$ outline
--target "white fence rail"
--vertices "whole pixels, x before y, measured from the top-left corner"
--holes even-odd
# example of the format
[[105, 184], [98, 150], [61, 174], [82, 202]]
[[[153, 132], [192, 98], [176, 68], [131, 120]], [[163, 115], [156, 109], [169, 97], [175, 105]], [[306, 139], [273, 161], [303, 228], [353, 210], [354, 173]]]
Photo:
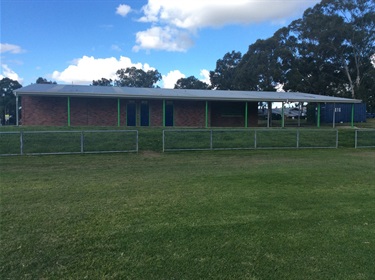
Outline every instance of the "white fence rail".
[[375, 146], [375, 129], [357, 129], [355, 132], [355, 148], [374, 148]]
[[301, 130], [297, 129], [231, 129], [216, 130], [198, 129], [186, 129], [180, 130], [173, 129], [169, 130], [163, 130], [163, 152], [168, 151], [205, 150], [224, 150], [247, 149], [291, 149], [314, 148], [338, 148], [338, 130], [308, 129]]
[[138, 152], [138, 130], [100, 130], [78, 131], [29, 131], [7, 132], [0, 132], [0, 155], [31, 155], [54, 154], [67, 154], [90, 153], [104, 153], [127, 152]]

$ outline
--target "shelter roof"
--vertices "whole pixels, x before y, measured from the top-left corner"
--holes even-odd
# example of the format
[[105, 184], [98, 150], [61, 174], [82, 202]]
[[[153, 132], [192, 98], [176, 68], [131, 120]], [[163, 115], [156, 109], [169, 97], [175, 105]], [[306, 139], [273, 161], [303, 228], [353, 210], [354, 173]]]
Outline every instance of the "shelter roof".
[[360, 103], [361, 100], [336, 97], [296, 92], [278, 92], [256, 91], [240, 91], [218, 90], [202, 90], [180, 89], [148, 88], [119, 87], [103, 86], [68, 85], [47, 84], [32, 84], [14, 91], [18, 95], [56, 96], [99, 97], [125, 98], [138, 99], [194, 100], [215, 101], [241, 101], [274, 102], [308, 102], [331, 103]]

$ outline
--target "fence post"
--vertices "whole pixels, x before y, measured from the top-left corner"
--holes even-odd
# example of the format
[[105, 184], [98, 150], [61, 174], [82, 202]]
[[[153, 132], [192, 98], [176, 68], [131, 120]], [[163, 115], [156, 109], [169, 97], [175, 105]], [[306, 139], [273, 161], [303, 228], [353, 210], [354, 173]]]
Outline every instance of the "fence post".
[[257, 149], [257, 130], [253, 130], [255, 131], [254, 138], [254, 148]]
[[336, 148], [338, 148], [338, 130], [336, 130]]
[[24, 144], [23, 137], [23, 131], [21, 131], [20, 134], [20, 155], [23, 155], [23, 142]]
[[356, 128], [355, 133], [355, 147], [357, 150], [358, 141], [357, 143], [358, 139], [357, 141], [358, 137], [358, 131]]

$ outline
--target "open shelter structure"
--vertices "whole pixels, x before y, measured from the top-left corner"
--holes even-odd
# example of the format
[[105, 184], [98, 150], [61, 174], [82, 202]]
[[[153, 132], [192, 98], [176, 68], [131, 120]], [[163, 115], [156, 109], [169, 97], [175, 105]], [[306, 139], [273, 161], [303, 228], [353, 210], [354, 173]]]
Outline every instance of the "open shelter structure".
[[[69, 85], [47, 84], [32, 84], [15, 91], [17, 106], [19, 106], [19, 97], [22, 97], [22, 125], [69, 126], [122, 126], [126, 127], [143, 126], [163, 127], [167, 126], [182, 127], [258, 127], [258, 102], [266, 102], [271, 109], [274, 102], [282, 103], [282, 112], [286, 103], [316, 103], [317, 119], [317, 126], [320, 127], [320, 104], [352, 104], [351, 123], [354, 124], [354, 104], [362, 102], [360, 100], [293, 92], [228, 91], [218, 90], [199, 90], [177, 89], [120, 87], [102, 86]], [[268, 127], [272, 118], [272, 110], [268, 110]], [[17, 124], [20, 123], [19, 115], [17, 110]], [[282, 118], [282, 127], [284, 127], [284, 118]]]

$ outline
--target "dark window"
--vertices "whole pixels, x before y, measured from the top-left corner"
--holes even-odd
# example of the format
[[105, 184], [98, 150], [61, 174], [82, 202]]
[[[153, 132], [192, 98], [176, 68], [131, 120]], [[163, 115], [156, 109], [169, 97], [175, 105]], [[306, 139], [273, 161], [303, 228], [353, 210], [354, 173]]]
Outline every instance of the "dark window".
[[127, 104], [127, 126], [136, 126], [136, 103], [133, 101], [129, 101]]
[[143, 101], [141, 102], [140, 113], [140, 122], [141, 126], [149, 126], [149, 103], [147, 101]]
[[165, 126], [173, 126], [174, 110], [173, 106], [173, 102], [171, 101], [166, 101], [165, 108]]

